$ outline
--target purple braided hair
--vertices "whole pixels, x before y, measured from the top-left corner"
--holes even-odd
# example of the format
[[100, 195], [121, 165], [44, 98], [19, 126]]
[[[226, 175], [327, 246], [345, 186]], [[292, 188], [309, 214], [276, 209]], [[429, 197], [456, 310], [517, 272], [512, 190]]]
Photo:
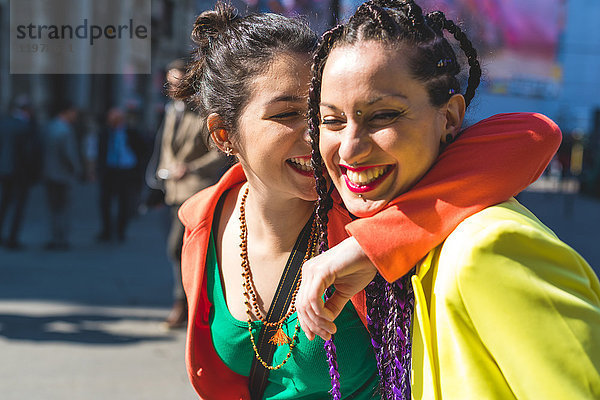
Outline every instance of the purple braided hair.
[[378, 391], [382, 398], [398, 400], [410, 399], [411, 394], [410, 389], [411, 353], [411, 335], [414, 299], [410, 278], [413, 274], [414, 270], [395, 282], [389, 283], [378, 273], [366, 289], [368, 315], [367, 321], [375, 353], [380, 379]]

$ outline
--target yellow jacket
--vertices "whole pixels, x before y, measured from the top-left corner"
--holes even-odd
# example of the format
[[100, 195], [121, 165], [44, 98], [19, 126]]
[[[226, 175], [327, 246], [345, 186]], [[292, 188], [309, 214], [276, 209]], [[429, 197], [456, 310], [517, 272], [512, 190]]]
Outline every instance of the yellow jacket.
[[584, 259], [559, 239], [530, 212], [512, 198], [506, 202], [486, 209], [464, 220], [442, 244], [430, 252], [418, 266], [412, 281], [415, 297], [412, 361], [412, 395], [414, 399], [475, 399], [479, 400], [508, 399], [600, 399], [600, 284], [594, 272]]

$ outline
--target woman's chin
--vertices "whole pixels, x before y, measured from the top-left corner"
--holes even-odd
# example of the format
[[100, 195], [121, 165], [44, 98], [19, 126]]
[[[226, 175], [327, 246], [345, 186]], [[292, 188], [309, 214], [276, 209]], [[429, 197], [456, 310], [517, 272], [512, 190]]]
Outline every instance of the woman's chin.
[[341, 196], [345, 206], [348, 211], [353, 215], [359, 218], [363, 218], [372, 216], [383, 210], [388, 203], [388, 200], [371, 200], [364, 196], [362, 198], [357, 196], [356, 194], [345, 193], [345, 194]]

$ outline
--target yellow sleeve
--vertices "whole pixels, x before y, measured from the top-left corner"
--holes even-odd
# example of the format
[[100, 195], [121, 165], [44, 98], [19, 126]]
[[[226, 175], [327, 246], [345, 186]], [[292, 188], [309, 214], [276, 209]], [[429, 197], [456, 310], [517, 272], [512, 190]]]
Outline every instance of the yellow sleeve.
[[461, 265], [456, 276], [458, 290], [473, 327], [518, 399], [600, 399], [600, 285], [594, 272], [584, 259], [544, 227], [512, 220], [496, 222], [484, 227], [474, 235], [457, 263]]

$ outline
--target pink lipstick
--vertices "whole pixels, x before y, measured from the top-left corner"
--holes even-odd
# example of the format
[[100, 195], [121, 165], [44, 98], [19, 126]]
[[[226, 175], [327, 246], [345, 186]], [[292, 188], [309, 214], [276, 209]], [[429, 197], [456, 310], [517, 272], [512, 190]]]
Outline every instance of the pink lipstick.
[[[378, 187], [394, 168], [394, 165], [375, 165], [359, 167], [354, 168], [349, 166], [340, 164], [339, 166], [341, 170], [344, 181], [346, 185], [351, 192], [360, 194], [371, 191]], [[368, 182], [362, 183], [357, 182], [358, 174], [367, 170], [371, 170], [374, 169], [376, 174], [380, 173], [381, 175], [374, 179]], [[348, 171], [353, 175], [354, 179], [352, 181], [348, 176]], [[363, 181], [365, 178], [363, 174]]]

